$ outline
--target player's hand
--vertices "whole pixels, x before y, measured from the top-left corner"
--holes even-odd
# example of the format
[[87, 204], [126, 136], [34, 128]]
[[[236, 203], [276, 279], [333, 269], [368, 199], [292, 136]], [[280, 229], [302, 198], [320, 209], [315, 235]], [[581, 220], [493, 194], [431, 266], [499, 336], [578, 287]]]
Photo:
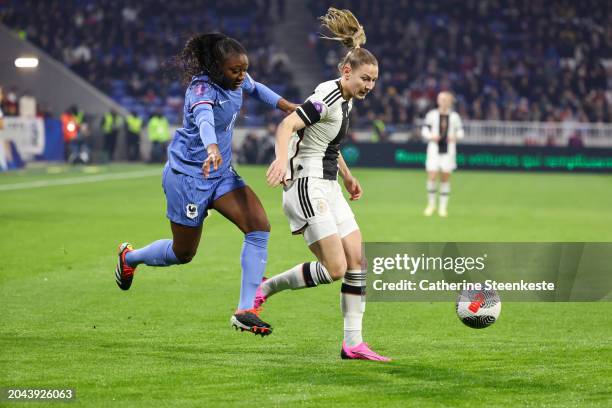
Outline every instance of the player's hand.
[[297, 109], [300, 105], [292, 103], [288, 101], [283, 98], [281, 98], [278, 103], [277, 106], [279, 109], [288, 114], [291, 113]]
[[436, 134], [431, 136], [431, 140], [435, 142], [439, 142], [440, 140], [440, 136]]
[[289, 103], [289, 107], [288, 108], [285, 112], [287, 113], [291, 113], [295, 111], [300, 105], [299, 104]]
[[357, 200], [362, 197], [363, 191], [359, 182], [355, 177], [351, 176], [343, 179], [344, 184], [347, 191], [350, 195], [350, 200]]
[[449, 143], [450, 142], [454, 142], [453, 143], [457, 141], [457, 137], [456, 139], [455, 135], [449, 135], [447, 139]]
[[274, 187], [284, 182], [286, 171], [286, 160], [279, 160], [277, 157], [271, 164], [268, 169], [266, 174], [267, 182], [269, 186]]
[[210, 144], [207, 148], [208, 157], [206, 159], [203, 164], [202, 169], [204, 177], [208, 178], [212, 167], [216, 171], [222, 163], [223, 161], [222, 157], [218, 148], [218, 144]]

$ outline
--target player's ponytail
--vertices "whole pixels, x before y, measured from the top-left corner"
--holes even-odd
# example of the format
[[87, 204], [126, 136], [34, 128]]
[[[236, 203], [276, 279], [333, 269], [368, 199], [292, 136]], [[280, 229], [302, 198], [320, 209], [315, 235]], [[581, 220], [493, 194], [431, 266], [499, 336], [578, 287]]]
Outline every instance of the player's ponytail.
[[177, 64], [182, 71], [183, 79], [186, 83], [190, 82], [193, 76], [200, 75], [207, 75], [214, 83], [221, 84], [223, 81], [223, 75], [221, 67], [226, 58], [233, 54], [247, 54], [245, 48], [236, 40], [221, 33], [208, 33], [197, 35], [189, 39], [181, 52], [176, 58]]
[[366, 43], [366, 35], [363, 27], [350, 10], [342, 9], [342, 10], [330, 7], [325, 15], [318, 18], [321, 20], [322, 26], [331, 32], [333, 36], [329, 36], [321, 35], [322, 38], [341, 42], [349, 51], [338, 65], [340, 72], [345, 65], [349, 64], [353, 70], [363, 64], [379, 65], [373, 54], [360, 46]]

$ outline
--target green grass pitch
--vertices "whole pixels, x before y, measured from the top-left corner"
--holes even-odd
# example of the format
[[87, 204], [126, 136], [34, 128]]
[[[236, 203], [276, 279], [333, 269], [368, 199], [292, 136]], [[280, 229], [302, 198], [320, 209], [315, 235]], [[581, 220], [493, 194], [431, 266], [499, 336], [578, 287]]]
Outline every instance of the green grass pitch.
[[[89, 177], [79, 169], [44, 168], [0, 175], [0, 387], [73, 387], [78, 397], [74, 406], [153, 407], [289, 406], [404, 407], [508, 407], [529, 406], [558, 407], [609, 406], [612, 402], [612, 303], [504, 303], [500, 321], [483, 331], [465, 328], [455, 316], [454, 305], [445, 303], [369, 303], [364, 321], [365, 339], [378, 351], [395, 359], [389, 364], [339, 360], [342, 327], [338, 284], [309, 290], [279, 294], [268, 302], [263, 316], [275, 326], [274, 334], [265, 339], [230, 329], [229, 318], [236, 305], [239, 287], [241, 232], [215, 212], [207, 221], [199, 253], [191, 264], [166, 268], [139, 267], [131, 291], [121, 292], [113, 282], [117, 243], [129, 239], [136, 247], [170, 235], [158, 167], [119, 165], [90, 170], [101, 174], [150, 171], [151, 176], [7, 191], [7, 184]], [[612, 177], [600, 175], [458, 172], [454, 174], [448, 220], [420, 215], [425, 203], [424, 171], [354, 169], [364, 188], [364, 198], [352, 206], [367, 241], [612, 241]], [[267, 275], [272, 275], [312, 258], [301, 238], [291, 236], [280, 206], [281, 191], [264, 186], [265, 167], [239, 167], [239, 171], [261, 198], [273, 225]]]

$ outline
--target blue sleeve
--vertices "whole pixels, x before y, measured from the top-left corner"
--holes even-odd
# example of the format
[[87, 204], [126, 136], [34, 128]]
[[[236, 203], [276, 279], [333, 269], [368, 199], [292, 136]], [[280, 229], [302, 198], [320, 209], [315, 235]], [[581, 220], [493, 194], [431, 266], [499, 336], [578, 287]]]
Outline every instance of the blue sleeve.
[[217, 99], [217, 91], [208, 83], [204, 81], [199, 81], [194, 83], [188, 88], [186, 97], [189, 101], [189, 111], [193, 113], [197, 106], [206, 105], [214, 106], [215, 102]]
[[217, 144], [217, 139], [214, 126], [215, 125], [213, 109], [217, 96], [216, 91], [210, 84], [204, 81], [200, 81], [193, 84], [187, 91], [189, 100], [189, 110], [193, 113], [195, 122], [198, 127], [200, 136], [205, 148], [212, 144]]
[[196, 106], [193, 111], [196, 125], [197, 124], [199, 131], [200, 138], [206, 148], [211, 144], [217, 144], [217, 139], [215, 131], [214, 122], [214, 116], [212, 106], [208, 104], [203, 103]]
[[242, 86], [243, 90], [245, 91], [260, 101], [265, 103], [269, 105], [274, 108], [276, 108], [281, 96], [272, 91], [271, 89], [264, 85], [260, 83], [255, 81], [247, 74]]

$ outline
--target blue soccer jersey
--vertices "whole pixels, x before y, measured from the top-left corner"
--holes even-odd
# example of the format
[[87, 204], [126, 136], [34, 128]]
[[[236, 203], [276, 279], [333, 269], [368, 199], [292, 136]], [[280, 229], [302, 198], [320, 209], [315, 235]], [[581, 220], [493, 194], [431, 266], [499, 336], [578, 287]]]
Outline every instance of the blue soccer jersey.
[[243, 98], [243, 90], [257, 99], [275, 108], [281, 97], [265, 86], [255, 81], [247, 74], [240, 88], [236, 90], [226, 90], [208, 80], [207, 76], [197, 76], [193, 78], [185, 94], [183, 126], [177, 130], [168, 148], [168, 159], [169, 165], [174, 171], [194, 177], [202, 177], [202, 165], [207, 156], [206, 147], [210, 144], [216, 143], [222, 156], [223, 162], [217, 171], [211, 169], [210, 178], [216, 178], [224, 174], [231, 164], [232, 156], [232, 137], [234, 124], [241, 109]]

